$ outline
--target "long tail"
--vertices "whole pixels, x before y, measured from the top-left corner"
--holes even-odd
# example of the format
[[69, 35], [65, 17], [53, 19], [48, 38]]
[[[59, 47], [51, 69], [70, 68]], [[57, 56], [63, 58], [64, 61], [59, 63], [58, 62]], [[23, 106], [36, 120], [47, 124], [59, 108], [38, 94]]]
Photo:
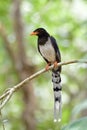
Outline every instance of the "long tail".
[[62, 107], [61, 109], [62, 102], [61, 93], [62, 88], [61, 83], [60, 70], [58, 69], [55, 70], [54, 68], [52, 71], [52, 80], [53, 84], [54, 98], [54, 122], [58, 121], [56, 120], [60, 121], [61, 119], [62, 109], [61, 111]]

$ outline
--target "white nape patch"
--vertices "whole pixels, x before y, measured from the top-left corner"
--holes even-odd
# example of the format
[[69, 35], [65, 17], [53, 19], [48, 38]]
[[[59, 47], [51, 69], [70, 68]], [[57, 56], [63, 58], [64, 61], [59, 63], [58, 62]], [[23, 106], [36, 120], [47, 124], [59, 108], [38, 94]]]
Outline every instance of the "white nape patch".
[[49, 37], [48, 40], [44, 45], [39, 45], [39, 48], [41, 53], [44, 58], [48, 60], [48, 61], [53, 63], [56, 59], [55, 58], [55, 51], [51, 43], [51, 41]]

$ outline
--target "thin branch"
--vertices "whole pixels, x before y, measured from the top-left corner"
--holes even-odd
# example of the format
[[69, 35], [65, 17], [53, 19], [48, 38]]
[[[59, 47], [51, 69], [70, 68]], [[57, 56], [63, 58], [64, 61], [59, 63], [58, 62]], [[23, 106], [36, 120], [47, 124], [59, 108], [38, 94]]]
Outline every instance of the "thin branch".
[[3, 129], [4, 130], [5, 130], [5, 125], [3, 121], [2, 113], [0, 109], [0, 117]]
[[14, 92], [14, 88], [11, 88], [9, 91], [9, 93], [6, 98], [2, 103], [0, 107], [1, 110], [4, 106], [9, 100]]
[[[16, 92], [18, 89], [20, 89], [21, 87], [23, 87], [24, 84], [28, 83], [31, 80], [35, 78], [41, 74], [46, 72], [46, 69], [45, 68], [32, 75], [21, 82], [18, 84], [14, 86], [12, 88], [9, 88], [7, 91], [5, 91], [3, 95], [0, 96], [0, 100], [4, 99], [4, 101], [2, 102], [2, 104], [0, 105], [0, 111], [6, 104], [9, 100], [15, 91]], [[84, 63], [87, 64], [87, 61], [83, 61], [83, 60], [72, 60], [73, 61], [61, 62], [57, 64], [59, 68], [59, 66], [68, 65], [68, 64], [73, 64], [73, 63]], [[51, 65], [48, 70], [50, 70], [53, 69], [54, 65]], [[5, 98], [5, 99], [4, 98]]]
[[6, 91], [1, 97], [0, 95], [0, 100], [1, 100], [6, 97], [9, 93], [9, 91]]

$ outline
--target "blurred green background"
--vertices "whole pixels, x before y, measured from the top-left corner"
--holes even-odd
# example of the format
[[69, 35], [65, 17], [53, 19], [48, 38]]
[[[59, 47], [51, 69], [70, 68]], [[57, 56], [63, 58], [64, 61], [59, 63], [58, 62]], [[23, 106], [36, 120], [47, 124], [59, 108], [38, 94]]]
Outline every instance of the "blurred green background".
[[[79, 59], [86, 60], [87, 58], [87, 0], [0, 0], [0, 95], [8, 88], [15, 85], [30, 75], [40, 70], [45, 67], [46, 63], [39, 54], [37, 50], [37, 38], [29, 35], [32, 31], [39, 27], [45, 28], [49, 33], [55, 37], [59, 46], [61, 53], [62, 61], [66, 61], [75, 59]], [[3, 129], [2, 125], [4, 121], [5, 130], [61, 130], [59, 129], [66, 130], [78, 130], [87, 129], [87, 99], [87, 64], [73, 64], [67, 65], [62, 67], [62, 75], [61, 73], [63, 90], [62, 95], [63, 99], [62, 112], [62, 119], [61, 123], [53, 123], [53, 95], [51, 77], [51, 71], [41, 75], [30, 82], [17, 92], [14, 95], [3, 109], [2, 112], [2, 119], [0, 115], [0, 130]]]

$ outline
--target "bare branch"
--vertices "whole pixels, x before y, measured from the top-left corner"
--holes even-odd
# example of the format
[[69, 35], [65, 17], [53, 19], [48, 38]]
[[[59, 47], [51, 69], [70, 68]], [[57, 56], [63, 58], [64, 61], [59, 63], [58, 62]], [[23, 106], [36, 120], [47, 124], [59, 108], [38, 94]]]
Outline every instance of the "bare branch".
[[9, 93], [6, 98], [2, 103], [0, 107], [0, 111], [4, 106], [9, 100], [14, 92], [14, 88], [11, 88], [9, 91]]
[[0, 116], [3, 129], [4, 130], [5, 130], [5, 125], [3, 121], [2, 113], [0, 109]]
[[[46, 69], [45, 68], [32, 75], [21, 82], [19, 84], [16, 85], [11, 88], [8, 89], [2, 96], [0, 96], [0, 100], [3, 100], [4, 99], [4, 101], [2, 102], [2, 104], [0, 105], [0, 111], [6, 104], [9, 100], [15, 91], [16, 92], [19, 88], [23, 87], [24, 84], [28, 83], [31, 80], [35, 78], [41, 74], [46, 72]], [[83, 61], [83, 60], [72, 60], [73, 61], [61, 62], [57, 64], [59, 68], [59, 66], [68, 65], [68, 64], [73, 64], [73, 63], [84, 63], [87, 64], [87, 61]], [[50, 70], [53, 69], [54, 65], [51, 65], [48, 70]], [[5, 99], [4, 98], [5, 98]]]

